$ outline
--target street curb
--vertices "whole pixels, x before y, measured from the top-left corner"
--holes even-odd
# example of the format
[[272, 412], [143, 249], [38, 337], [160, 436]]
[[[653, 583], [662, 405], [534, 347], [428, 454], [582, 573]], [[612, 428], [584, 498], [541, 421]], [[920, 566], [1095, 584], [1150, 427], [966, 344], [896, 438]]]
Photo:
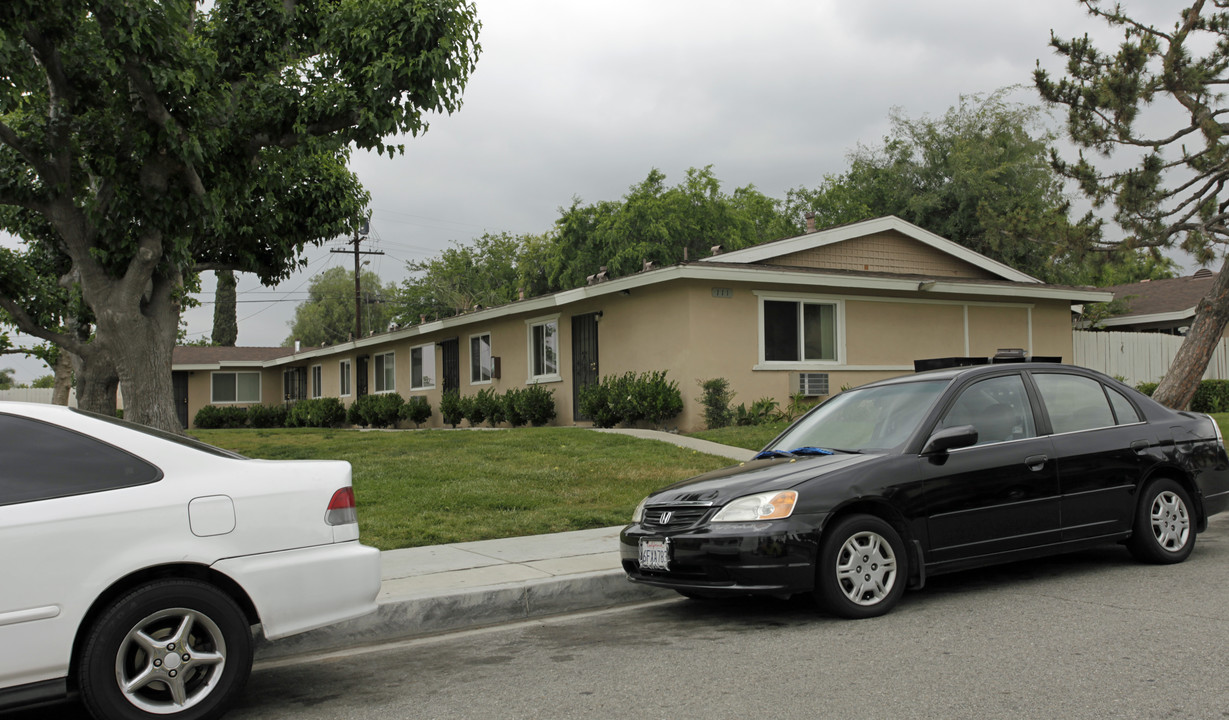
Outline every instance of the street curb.
[[258, 660], [393, 641], [442, 632], [453, 631], [672, 597], [673, 591], [628, 582], [625, 572], [619, 569], [569, 575], [504, 585], [483, 587], [437, 595], [398, 599], [380, 603], [376, 612], [356, 619], [275, 641], [258, 640], [256, 650]]

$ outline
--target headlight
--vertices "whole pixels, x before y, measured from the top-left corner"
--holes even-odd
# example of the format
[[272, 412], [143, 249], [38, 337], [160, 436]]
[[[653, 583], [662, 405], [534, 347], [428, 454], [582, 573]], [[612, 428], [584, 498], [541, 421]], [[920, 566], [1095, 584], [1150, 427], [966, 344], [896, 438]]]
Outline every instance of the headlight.
[[643, 519], [645, 506], [648, 498], [642, 500], [634, 510], [631, 522], [634, 523], [640, 523]]
[[785, 491], [762, 493], [743, 497], [730, 502], [716, 514], [710, 522], [744, 522], [787, 518], [792, 514], [797, 498], [797, 492]]

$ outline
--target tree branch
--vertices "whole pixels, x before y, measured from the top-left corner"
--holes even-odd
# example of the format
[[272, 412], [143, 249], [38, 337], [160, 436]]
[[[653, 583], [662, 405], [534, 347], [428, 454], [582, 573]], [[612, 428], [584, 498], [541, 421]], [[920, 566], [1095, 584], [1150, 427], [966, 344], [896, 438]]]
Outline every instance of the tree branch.
[[78, 355], [84, 355], [88, 350], [88, 343], [83, 343], [74, 337], [50, 331], [40, 325], [16, 303], [9, 298], [0, 295], [0, 308], [7, 312], [14, 324], [25, 333], [54, 344], [71, 352]]

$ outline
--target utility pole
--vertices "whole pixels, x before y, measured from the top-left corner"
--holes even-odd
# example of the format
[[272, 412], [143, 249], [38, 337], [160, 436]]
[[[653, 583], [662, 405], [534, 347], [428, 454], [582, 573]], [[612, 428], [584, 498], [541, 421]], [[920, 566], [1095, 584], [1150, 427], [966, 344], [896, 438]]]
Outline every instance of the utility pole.
[[360, 263], [360, 255], [384, 255], [384, 251], [360, 251], [360, 242], [366, 238], [369, 231], [369, 219], [363, 221], [361, 227], [356, 226], [353, 239], [348, 243], [353, 245], [353, 250], [331, 249], [331, 253], [352, 253], [354, 257], [355, 303], [355, 330], [354, 337], [356, 341], [362, 337], [362, 325], [361, 312], [362, 302], [361, 298]]

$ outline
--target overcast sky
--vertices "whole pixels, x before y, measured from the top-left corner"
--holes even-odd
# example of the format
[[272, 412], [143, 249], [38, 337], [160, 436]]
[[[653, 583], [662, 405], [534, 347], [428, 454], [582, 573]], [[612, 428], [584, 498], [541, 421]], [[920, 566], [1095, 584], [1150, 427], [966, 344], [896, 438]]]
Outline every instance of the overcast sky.
[[[432, 257], [452, 241], [465, 242], [485, 232], [542, 233], [574, 196], [588, 202], [619, 198], [656, 166], [676, 185], [689, 167], [711, 165], [727, 192], [749, 183], [777, 198], [793, 187], [818, 185], [825, 174], [843, 172], [850, 149], [879, 143], [889, 129], [889, 110], [898, 106], [910, 117], [939, 116], [965, 96], [1022, 84], [1013, 100], [1039, 102], [1030, 80], [1036, 62], [1061, 73], [1061, 60], [1047, 47], [1051, 29], [1068, 38], [1087, 32], [1107, 46], [1121, 36], [1086, 15], [1076, 0], [758, 0], [622, 0], [615, 4], [568, 0], [477, 0], [482, 51], [458, 114], [434, 118], [426, 135], [405, 139], [406, 154], [395, 159], [357, 153], [352, 164], [372, 196], [372, 239], [363, 248], [383, 251], [369, 265], [386, 282], [405, 278], [405, 262]], [[308, 250], [309, 267], [274, 289], [240, 276], [238, 345], [277, 346], [290, 334], [288, 324], [313, 275], [336, 264], [353, 268], [352, 256], [328, 252], [345, 245], [334, 243]], [[203, 278], [202, 306], [184, 313], [190, 340], [211, 332], [213, 276]], [[6, 355], [0, 367], [13, 367], [20, 383], [50, 372], [42, 363]], [[1171, 27], [1179, 6], [1172, 6], [1148, 19]]]

